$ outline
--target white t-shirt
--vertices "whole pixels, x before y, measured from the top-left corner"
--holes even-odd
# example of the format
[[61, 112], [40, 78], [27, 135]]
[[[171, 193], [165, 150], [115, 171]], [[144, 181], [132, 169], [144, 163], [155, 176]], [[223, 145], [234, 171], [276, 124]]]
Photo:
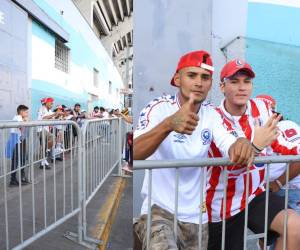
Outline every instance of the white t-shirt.
[[[14, 133], [18, 135], [18, 141], [16, 142], [20, 143], [21, 142], [22, 128], [11, 128], [10, 131], [12, 133]], [[18, 122], [23, 122], [22, 116], [20, 115], [15, 115], [12, 120]]]
[[103, 111], [103, 118], [107, 119], [108, 117], [109, 119], [109, 114], [106, 110], [104, 113]]
[[[40, 108], [38, 112], [38, 120], [44, 120], [44, 117], [51, 115], [54, 113], [53, 111], [49, 110], [44, 106], [40, 107]], [[47, 126], [42, 126], [44, 127], [39, 127], [38, 131], [40, 132], [42, 129], [42, 128], [49, 132], [49, 127]]]
[[[287, 141], [297, 144], [300, 144], [300, 127], [294, 122], [287, 120], [285, 120], [278, 123], [278, 126], [283, 135]], [[276, 164], [270, 164], [270, 168], [269, 172], [270, 176], [270, 181], [273, 181], [280, 177], [286, 170], [286, 164], [284, 163], [278, 163]], [[300, 173], [299, 175], [295, 177], [291, 180], [289, 182], [289, 188], [292, 189], [300, 189]]]
[[[206, 100], [202, 104], [198, 114], [200, 119], [198, 125], [192, 135], [188, 135], [172, 132], [164, 140], [157, 149], [147, 160], [188, 159], [199, 159], [208, 157], [208, 150], [212, 141], [214, 141], [226, 156], [230, 147], [236, 140], [222, 125], [222, 121], [219, 114], [213, 108]], [[178, 207], [178, 220], [197, 224], [199, 223], [200, 203], [200, 187], [201, 173], [204, 173], [204, 195], [205, 193], [205, 169], [198, 168], [192, 167], [179, 169]], [[145, 109], [141, 112], [137, 128], [134, 133], [135, 138], [149, 131], [159, 124], [167, 117], [173, 114], [180, 109], [180, 104], [177, 96], [172, 96], [168, 95], [155, 99], [147, 105]], [[176, 169], [159, 169], [152, 172], [152, 204], [156, 204], [174, 214], [175, 208], [175, 183]], [[141, 193], [144, 200], [140, 214], [146, 214], [148, 205], [148, 169], [145, 176]], [[203, 224], [207, 222], [206, 212], [202, 218]]]

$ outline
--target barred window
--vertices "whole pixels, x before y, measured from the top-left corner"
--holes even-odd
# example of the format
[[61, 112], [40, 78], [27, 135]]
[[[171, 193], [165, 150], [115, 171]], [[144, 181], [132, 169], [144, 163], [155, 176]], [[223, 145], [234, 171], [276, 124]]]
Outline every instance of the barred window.
[[67, 73], [69, 72], [69, 56], [70, 50], [66, 45], [65, 47], [64, 43], [56, 39], [55, 44], [55, 68]]

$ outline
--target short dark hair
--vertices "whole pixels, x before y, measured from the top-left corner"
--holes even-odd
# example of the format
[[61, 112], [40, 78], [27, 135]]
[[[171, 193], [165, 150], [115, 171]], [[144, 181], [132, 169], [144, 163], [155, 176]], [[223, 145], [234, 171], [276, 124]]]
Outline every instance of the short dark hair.
[[25, 111], [29, 109], [27, 106], [23, 105], [19, 105], [17, 108], [17, 114], [20, 114], [21, 111]]
[[95, 105], [94, 110], [99, 109], [99, 108], [100, 107], [96, 106]]
[[78, 103], [77, 103], [73, 106], [75, 107], [79, 106], [80, 107], [82, 106]]
[[105, 108], [104, 107], [100, 107], [100, 111], [104, 112], [105, 110]]

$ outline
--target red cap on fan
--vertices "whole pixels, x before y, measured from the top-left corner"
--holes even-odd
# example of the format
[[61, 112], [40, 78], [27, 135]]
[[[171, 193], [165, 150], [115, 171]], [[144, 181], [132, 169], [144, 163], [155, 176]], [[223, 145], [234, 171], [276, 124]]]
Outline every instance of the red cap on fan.
[[239, 59], [236, 59], [229, 62], [222, 68], [220, 78], [221, 82], [226, 78], [230, 77], [237, 73], [238, 71], [242, 70], [248, 73], [251, 78], [255, 78], [255, 74], [250, 65], [244, 61]]
[[44, 103], [53, 103], [54, 101], [55, 100], [51, 97], [46, 97], [48, 98], [44, 98]]
[[[180, 70], [183, 68], [188, 67], [200, 67], [209, 71], [212, 76], [214, 70], [212, 62], [212, 60], [209, 53], [205, 51], [194, 51], [186, 54], [181, 57], [178, 63], [176, 71], [174, 75]], [[174, 77], [173, 75], [173, 77], [171, 80], [171, 85], [175, 86]]]

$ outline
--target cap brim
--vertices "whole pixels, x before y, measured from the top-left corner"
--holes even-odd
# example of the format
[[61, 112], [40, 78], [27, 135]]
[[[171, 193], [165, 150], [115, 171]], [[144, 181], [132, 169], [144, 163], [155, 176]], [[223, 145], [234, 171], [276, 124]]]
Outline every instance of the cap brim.
[[229, 71], [228, 76], [223, 77], [225, 78], [229, 78], [235, 74], [239, 71], [244, 70], [242, 71], [246, 71], [251, 78], [254, 78], [255, 77], [255, 73], [249, 68], [246, 67], [244, 68], [233, 69], [230, 73]]

